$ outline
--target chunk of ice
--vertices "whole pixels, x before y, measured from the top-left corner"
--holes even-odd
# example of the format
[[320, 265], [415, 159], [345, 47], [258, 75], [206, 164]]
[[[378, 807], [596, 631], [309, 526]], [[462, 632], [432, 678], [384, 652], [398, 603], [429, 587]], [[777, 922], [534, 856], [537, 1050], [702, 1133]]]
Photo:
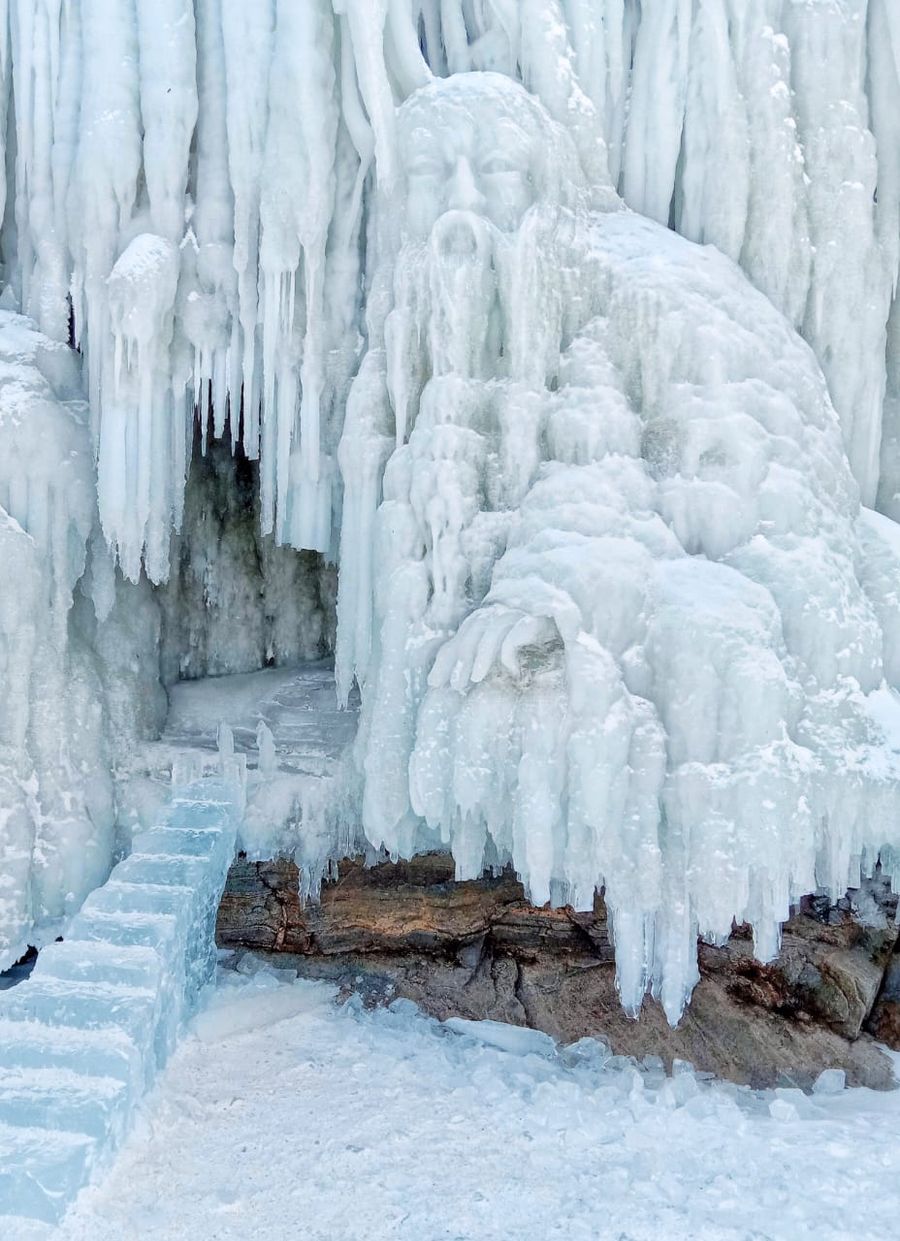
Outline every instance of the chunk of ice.
[[846, 1074], [844, 1070], [838, 1069], [826, 1069], [819, 1074], [814, 1083], [812, 1089], [814, 1095], [832, 1095], [841, 1093], [846, 1087]]
[[472, 1038], [484, 1044], [517, 1056], [536, 1055], [544, 1057], [556, 1056], [557, 1049], [555, 1041], [547, 1034], [537, 1030], [489, 1020], [475, 1021], [459, 1018], [449, 1018], [444, 1023], [445, 1027], [457, 1034]]

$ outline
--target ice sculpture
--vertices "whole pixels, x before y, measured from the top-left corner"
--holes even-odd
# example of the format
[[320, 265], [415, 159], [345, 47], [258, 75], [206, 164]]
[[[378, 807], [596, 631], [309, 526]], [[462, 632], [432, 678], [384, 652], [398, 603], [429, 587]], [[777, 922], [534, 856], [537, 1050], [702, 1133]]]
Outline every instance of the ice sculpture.
[[138, 1101], [170, 1054], [177, 1032], [215, 968], [214, 924], [227, 870], [233, 856], [237, 808], [233, 772], [224, 779], [175, 790], [170, 808], [158, 825], [136, 837], [131, 854], [90, 897], [67, 928], [65, 941], [45, 947], [30, 978], [0, 995], [0, 1227], [9, 1238], [29, 1236], [27, 1220], [55, 1224], [93, 1172], [107, 1160], [126, 1132]]
[[[239, 441], [259, 474], [260, 528], [280, 543], [340, 557], [339, 682], [363, 684], [364, 821], [372, 843], [399, 853], [444, 839], [465, 873], [513, 857], [535, 896], [584, 902], [603, 881], [614, 913], [623, 997], [632, 1009], [649, 982], [675, 1016], [695, 974], [693, 934], [724, 935], [733, 915], [754, 921], [760, 955], [771, 953], [792, 893], [822, 883], [837, 892], [893, 838], [896, 760], [884, 737], [895, 714], [897, 545], [889, 520], [858, 520], [858, 498], [900, 517], [900, 354], [895, 294], [900, 252], [900, 28], [892, 0], [314, 0], [0, 0], [0, 184], [3, 305], [20, 307], [55, 346], [15, 319], [0, 328], [0, 522], [0, 567], [21, 587], [0, 600], [0, 782], [6, 819], [0, 823], [0, 965], [24, 945], [29, 925], [71, 915], [112, 862], [114, 761], [160, 723], [159, 603], [178, 529], [197, 544], [180, 550], [198, 568], [216, 539], [212, 525], [185, 519], [184, 487], [194, 438]], [[227, 672], [261, 645], [223, 624], [216, 659], [194, 665]], [[169, 632], [193, 633], [188, 596], [202, 599], [203, 571], [163, 604]]]
[[[398, 112], [398, 132], [407, 196], [395, 253], [386, 253], [374, 284], [389, 290], [390, 312], [370, 314], [370, 347], [351, 392], [340, 456], [346, 489], [339, 607], [338, 676], [363, 680], [364, 828], [370, 840], [404, 856], [438, 837], [451, 845], [460, 879], [511, 860], [536, 903], [552, 899], [586, 908], [604, 885], [614, 930], [622, 1001], [635, 1012], [649, 984], [675, 1021], [696, 977], [696, 936], [727, 937], [734, 917], [753, 923], [759, 955], [771, 956], [791, 899], [819, 884], [842, 892], [859, 861], [896, 835], [897, 785], [867, 775], [860, 756], [877, 737], [864, 698], [882, 682], [884, 637], [864, 583], [858, 492], [842, 449], [839, 423], [812, 351], [730, 261], [624, 209], [590, 210], [572, 140], [519, 85], [496, 74], [458, 75], [420, 89]], [[890, 642], [898, 622], [881, 609]]]

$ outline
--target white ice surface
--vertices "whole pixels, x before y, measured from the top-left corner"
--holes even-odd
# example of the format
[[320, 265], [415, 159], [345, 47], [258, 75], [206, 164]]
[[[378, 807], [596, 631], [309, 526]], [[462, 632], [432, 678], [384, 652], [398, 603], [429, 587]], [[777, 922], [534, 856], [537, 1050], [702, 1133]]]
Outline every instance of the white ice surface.
[[839, 1083], [827, 1076], [813, 1097], [788, 1089], [757, 1093], [679, 1073], [671, 1078], [619, 1059], [604, 1069], [602, 1045], [585, 1041], [557, 1054], [535, 1054], [527, 1038], [505, 1050], [492, 1044], [492, 1024], [466, 1023], [458, 1034], [399, 1002], [393, 1011], [333, 1007], [328, 985], [229, 974], [177, 1052], [107, 1180], [85, 1192], [53, 1241], [267, 1241], [301, 1235], [311, 1241], [503, 1241], [516, 1237], [585, 1241], [837, 1241], [878, 1241], [893, 1234], [900, 1205], [900, 1094], [835, 1089]]
[[251, 859], [293, 855], [300, 867], [303, 895], [315, 893], [331, 862], [349, 855], [373, 851], [359, 831], [358, 778], [350, 758], [357, 725], [357, 702], [338, 710], [332, 664], [325, 660], [289, 668], [270, 668], [251, 673], [180, 682], [170, 688], [170, 711], [160, 740], [143, 746], [133, 754], [131, 774], [120, 779], [120, 815], [132, 832], [152, 822], [161, 801], [168, 796], [168, 779], [173, 769], [184, 772], [187, 778], [209, 773], [217, 768], [220, 729], [226, 725], [235, 754], [246, 767], [245, 803], [238, 832], [239, 846]]
[[[0, 121], [12, 120], [6, 235], [10, 283], [22, 309], [55, 339], [67, 338], [70, 296], [90, 394], [104, 530], [128, 575], [167, 576], [170, 527], [179, 523], [194, 406], [212, 407], [217, 435], [244, 400], [244, 447], [262, 462], [262, 527], [296, 546], [334, 551], [341, 497], [335, 456], [346, 386], [357, 359], [363, 308], [362, 246], [379, 247], [364, 210], [385, 194], [396, 217], [400, 155], [394, 106], [436, 75], [488, 69], [519, 78], [570, 131], [595, 199], [615, 187], [636, 211], [726, 252], [810, 340], [830, 381], [848, 453], [867, 503], [878, 489], [884, 390], [898, 393], [897, 313], [888, 330], [900, 250], [900, 165], [897, 160], [900, 30], [894, 0], [657, 0], [478, 0], [260, 0], [252, 5], [186, 0], [4, 0], [0, 6]], [[882, 496], [892, 506], [899, 489], [896, 403], [887, 411]]]
[[[41, 407], [52, 452], [31, 433], [21, 468], [17, 361], [2, 410], [0, 557], [18, 588], [0, 606], [9, 708], [0, 714], [6, 882], [0, 890], [0, 959], [16, 954], [34, 921], [68, 915], [109, 866], [112, 844], [111, 766], [157, 722], [159, 622], [148, 583], [167, 579], [197, 414], [205, 437], [230, 432], [259, 463], [261, 529], [287, 544], [342, 555], [337, 675], [343, 692], [357, 676], [367, 700], [358, 752], [363, 826], [373, 852], [451, 845], [462, 877], [512, 858], [534, 898], [588, 903], [603, 883], [615, 926], [623, 1002], [635, 1009], [648, 983], [675, 1020], [696, 977], [695, 934], [722, 938], [735, 916], [753, 921], [759, 957], [771, 957], [791, 899], [817, 885], [839, 894], [900, 832], [895, 762], [865, 697], [900, 682], [895, 541], [858, 517], [858, 498], [900, 514], [900, 313], [894, 308], [900, 250], [900, 25], [893, 0], [379, 0], [262, 0], [249, 6], [217, 0], [0, 0], [0, 132], [5, 140], [4, 305], [19, 305], [61, 347], [73, 327], [84, 384]], [[244, 831], [250, 851], [296, 851], [312, 878], [353, 838], [329, 783], [272, 783], [272, 806]], [[199, 584], [216, 536], [188, 548]], [[89, 403], [72, 422], [61, 405], [83, 394]], [[138, 588], [125, 597], [113, 559]]]
[[0, 971], [13, 963], [29, 942], [41, 942], [107, 874], [113, 845], [115, 816], [107, 741], [103, 687], [92, 649], [70, 617], [79, 582], [89, 558], [89, 542], [96, 516], [96, 493], [87, 419], [76, 359], [66, 347], [40, 334], [29, 321], [0, 310]]

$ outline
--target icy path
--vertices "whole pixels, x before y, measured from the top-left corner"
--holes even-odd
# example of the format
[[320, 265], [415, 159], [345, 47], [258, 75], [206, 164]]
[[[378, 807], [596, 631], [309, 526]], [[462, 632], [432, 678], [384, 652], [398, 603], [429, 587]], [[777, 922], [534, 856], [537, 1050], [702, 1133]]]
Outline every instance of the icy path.
[[66, 927], [65, 940], [42, 949], [31, 976], [0, 995], [0, 1238], [17, 1241], [45, 1235], [39, 1225], [56, 1223], [81, 1187], [106, 1163], [128, 1129], [137, 1104], [172, 1051], [180, 1028], [215, 969], [214, 929], [216, 912], [234, 848], [236, 823], [231, 789], [211, 780], [176, 793], [157, 825], [135, 837], [131, 855], [117, 866]]
[[243, 774], [243, 807], [237, 847], [253, 860], [292, 855], [302, 870], [305, 895], [315, 893], [332, 860], [367, 851], [360, 833], [358, 776], [351, 759], [358, 718], [358, 695], [342, 710], [338, 710], [333, 661], [323, 660], [288, 667], [181, 682], [170, 688], [170, 710], [161, 739], [144, 745], [135, 756], [132, 772], [119, 788], [124, 822], [144, 825], [152, 821], [174, 778], [181, 784], [219, 769], [222, 725], [227, 725], [225, 743]]
[[258, 755], [258, 730], [261, 722], [272, 732], [278, 766], [284, 770], [320, 774], [330, 762], [340, 758], [356, 733], [357, 710], [338, 711], [332, 662], [325, 660], [296, 667], [181, 682], [170, 688], [170, 710], [160, 747], [217, 751], [217, 728], [223, 720], [232, 728], [236, 751], [246, 753], [249, 766], [254, 766]]
[[[604, 1069], [588, 1058], [508, 1052], [450, 1031], [400, 1003], [397, 1012], [334, 1008], [324, 984], [276, 982], [273, 976], [247, 979], [231, 972], [176, 1053], [108, 1180], [88, 1190], [53, 1240], [63, 1241], [353, 1241], [508, 1241], [522, 1237], [571, 1241], [799, 1241], [862, 1241], [894, 1235], [900, 1204], [900, 1095], [855, 1091], [809, 1098], [790, 1091], [761, 1094], [683, 1076], [669, 1080], [623, 1066]], [[548, 1049], [543, 1036], [488, 1024], [474, 1030], [522, 1040], [523, 1048]]]

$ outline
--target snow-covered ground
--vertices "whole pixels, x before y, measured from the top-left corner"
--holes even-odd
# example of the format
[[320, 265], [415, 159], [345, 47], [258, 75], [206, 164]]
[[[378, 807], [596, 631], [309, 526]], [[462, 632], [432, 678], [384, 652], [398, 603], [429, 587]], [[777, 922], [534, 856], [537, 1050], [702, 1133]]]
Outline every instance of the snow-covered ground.
[[861, 1241], [893, 1235], [900, 1206], [900, 1094], [854, 1090], [805, 1096], [795, 1091], [754, 1092], [680, 1073], [672, 1078], [617, 1058], [604, 1066], [601, 1045], [586, 1042], [558, 1052], [544, 1035], [489, 1023], [440, 1025], [402, 1001], [389, 1010], [366, 1011], [357, 1003], [336, 1007], [330, 987], [267, 972], [250, 977], [228, 970], [184, 1040], [107, 1179], [85, 1193], [59, 1232], [59, 1241], [278, 1241], [301, 1236], [306, 1241], [492, 1241], [524, 1237], [573, 1241], [801, 1241]]

